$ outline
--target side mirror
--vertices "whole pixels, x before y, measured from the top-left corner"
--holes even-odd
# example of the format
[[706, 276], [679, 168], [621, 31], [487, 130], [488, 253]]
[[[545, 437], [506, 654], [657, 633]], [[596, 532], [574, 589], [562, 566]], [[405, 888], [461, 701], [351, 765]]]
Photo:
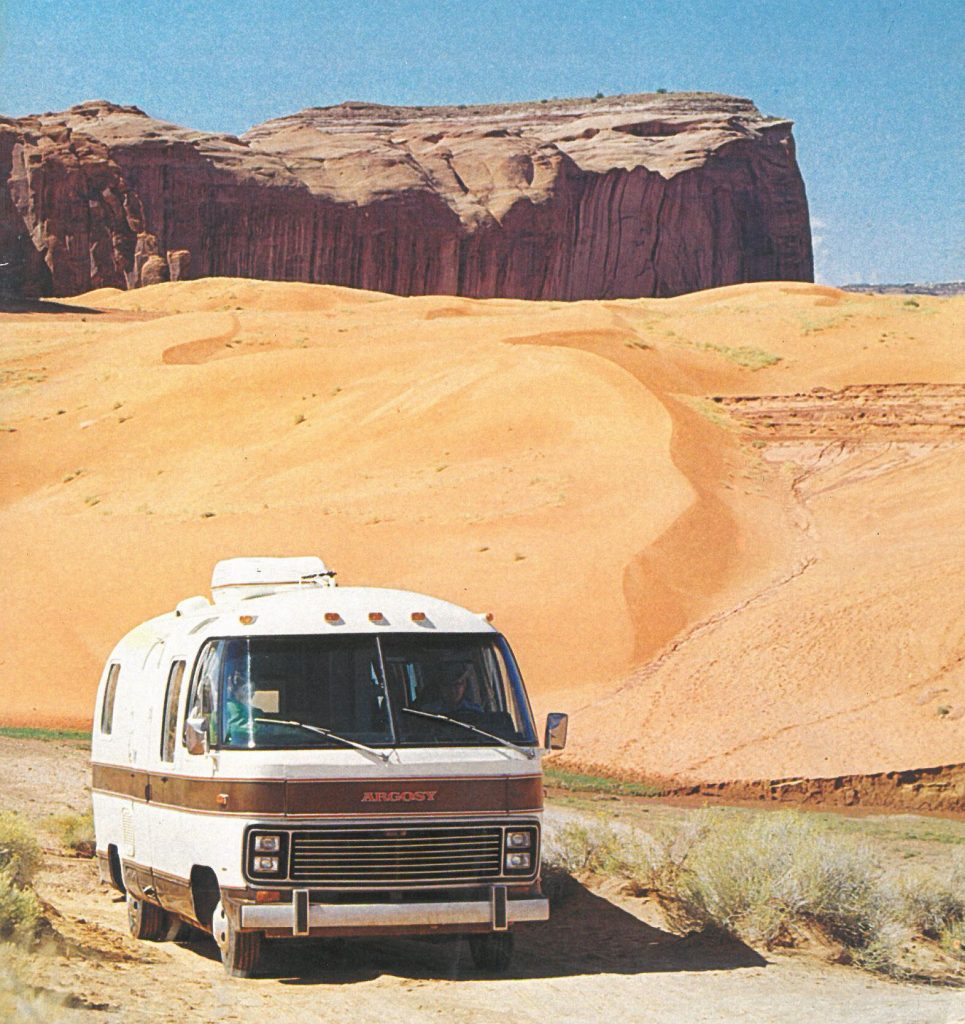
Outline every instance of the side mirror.
[[206, 717], [199, 717], [187, 719], [184, 732], [185, 743], [189, 754], [195, 755], [208, 753], [208, 721]]
[[551, 713], [547, 716], [544, 747], [548, 750], [562, 750], [566, 746], [568, 723], [568, 715], [564, 713]]

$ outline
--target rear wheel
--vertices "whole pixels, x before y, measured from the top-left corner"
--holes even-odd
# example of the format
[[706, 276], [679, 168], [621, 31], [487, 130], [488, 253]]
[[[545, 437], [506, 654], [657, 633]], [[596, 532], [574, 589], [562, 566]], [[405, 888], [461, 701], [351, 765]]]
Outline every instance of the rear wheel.
[[127, 896], [127, 905], [129, 929], [133, 937], [137, 939], [152, 941], [157, 941], [164, 937], [168, 926], [167, 915], [163, 909], [157, 905], [141, 899], [135, 899], [128, 891]]
[[474, 963], [478, 968], [489, 971], [503, 971], [508, 967], [512, 959], [514, 943], [512, 932], [494, 932], [485, 934], [471, 935], [469, 939], [470, 950]]
[[225, 911], [220, 900], [214, 910], [212, 921], [212, 932], [220, 951], [225, 972], [231, 977], [246, 978], [254, 974], [260, 957], [262, 936], [260, 932], [239, 932]]

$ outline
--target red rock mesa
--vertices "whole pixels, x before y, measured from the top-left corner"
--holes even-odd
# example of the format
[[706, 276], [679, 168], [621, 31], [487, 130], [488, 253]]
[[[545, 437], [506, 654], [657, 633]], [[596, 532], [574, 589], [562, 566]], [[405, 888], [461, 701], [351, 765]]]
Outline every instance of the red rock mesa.
[[84, 103], [63, 112], [0, 121], [0, 289], [25, 296], [66, 296], [105, 286], [131, 288], [160, 281], [220, 276], [327, 283], [398, 293], [554, 299], [668, 296], [719, 285], [773, 279], [812, 281], [813, 265], [807, 202], [788, 120], [762, 116], [749, 100], [713, 94], [659, 94], [469, 107], [391, 107], [356, 102], [307, 110], [254, 127], [242, 137], [192, 131], [104, 101]]

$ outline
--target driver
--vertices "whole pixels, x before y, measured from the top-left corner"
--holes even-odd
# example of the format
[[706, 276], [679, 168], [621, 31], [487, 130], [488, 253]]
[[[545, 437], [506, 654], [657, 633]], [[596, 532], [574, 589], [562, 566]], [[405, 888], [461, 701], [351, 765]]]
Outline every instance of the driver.
[[438, 698], [424, 709], [430, 713], [450, 715], [469, 713], [483, 714], [483, 708], [472, 699], [471, 694], [476, 682], [475, 670], [472, 664], [461, 663], [450, 667], [440, 685]]

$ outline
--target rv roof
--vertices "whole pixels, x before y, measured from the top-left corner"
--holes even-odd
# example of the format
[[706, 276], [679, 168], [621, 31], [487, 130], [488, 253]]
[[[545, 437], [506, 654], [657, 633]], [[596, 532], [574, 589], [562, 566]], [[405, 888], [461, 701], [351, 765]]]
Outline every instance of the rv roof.
[[244, 596], [237, 601], [207, 607], [199, 605], [178, 619], [190, 633], [199, 637], [210, 635], [268, 635], [409, 632], [431, 634], [441, 632], [495, 632], [486, 617], [449, 602], [420, 593], [381, 588], [353, 587], [341, 588], [310, 587], [285, 589]]
[[305, 581], [315, 581], [321, 578], [330, 579], [332, 574], [320, 557], [314, 556], [293, 557], [240, 557], [218, 561], [214, 567], [211, 583], [212, 591], [229, 587], [258, 586], [285, 586], [297, 585]]

